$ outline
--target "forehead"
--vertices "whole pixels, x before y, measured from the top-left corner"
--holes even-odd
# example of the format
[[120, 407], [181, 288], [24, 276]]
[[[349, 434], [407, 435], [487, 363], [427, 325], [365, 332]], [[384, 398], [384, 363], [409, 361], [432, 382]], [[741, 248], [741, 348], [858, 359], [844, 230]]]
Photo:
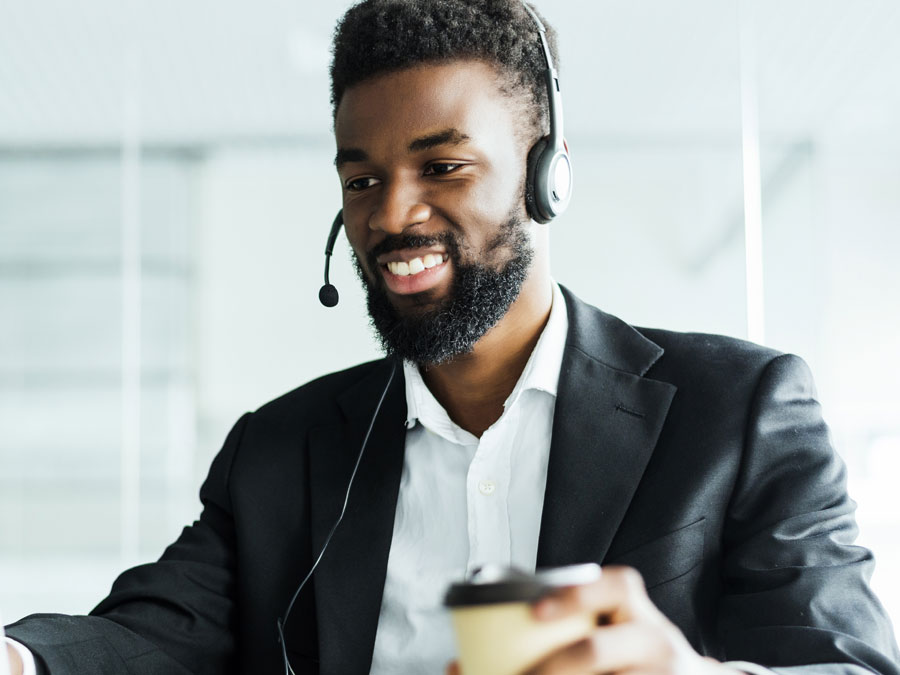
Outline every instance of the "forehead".
[[509, 96], [502, 92], [500, 75], [492, 65], [478, 60], [458, 60], [444, 63], [422, 65], [373, 77], [346, 89], [335, 117], [335, 136], [339, 147], [358, 147], [368, 149], [380, 145], [399, 147], [414, 138], [452, 127], [477, 140], [493, 135], [512, 135], [515, 123], [515, 107]]

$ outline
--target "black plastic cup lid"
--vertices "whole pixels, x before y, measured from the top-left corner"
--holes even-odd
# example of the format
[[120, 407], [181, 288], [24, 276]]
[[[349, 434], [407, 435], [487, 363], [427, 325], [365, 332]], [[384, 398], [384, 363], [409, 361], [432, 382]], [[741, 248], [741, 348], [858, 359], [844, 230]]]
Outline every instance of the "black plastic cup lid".
[[457, 607], [518, 602], [535, 602], [544, 596], [563, 587], [592, 583], [600, 578], [601, 570], [594, 562], [539, 570], [532, 574], [515, 568], [496, 565], [487, 565], [475, 569], [465, 581], [452, 584], [445, 595], [444, 605], [448, 607]]

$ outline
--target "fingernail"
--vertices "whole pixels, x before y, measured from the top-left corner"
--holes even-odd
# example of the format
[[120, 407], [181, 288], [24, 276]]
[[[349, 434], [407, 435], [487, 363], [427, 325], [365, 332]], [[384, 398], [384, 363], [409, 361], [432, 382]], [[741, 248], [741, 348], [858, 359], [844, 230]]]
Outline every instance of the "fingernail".
[[559, 603], [551, 599], [544, 599], [535, 606], [535, 615], [540, 619], [552, 619], [558, 614], [559, 608]]

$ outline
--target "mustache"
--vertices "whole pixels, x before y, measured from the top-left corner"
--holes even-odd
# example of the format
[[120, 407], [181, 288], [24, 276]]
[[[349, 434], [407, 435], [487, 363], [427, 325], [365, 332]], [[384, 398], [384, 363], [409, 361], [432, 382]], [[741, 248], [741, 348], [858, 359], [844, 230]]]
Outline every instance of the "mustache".
[[396, 235], [390, 236], [380, 242], [367, 252], [366, 257], [373, 270], [377, 266], [376, 259], [380, 256], [398, 250], [412, 248], [421, 248], [439, 245], [444, 245], [452, 259], [458, 258], [459, 243], [454, 235], [448, 231], [434, 236], [414, 235]]

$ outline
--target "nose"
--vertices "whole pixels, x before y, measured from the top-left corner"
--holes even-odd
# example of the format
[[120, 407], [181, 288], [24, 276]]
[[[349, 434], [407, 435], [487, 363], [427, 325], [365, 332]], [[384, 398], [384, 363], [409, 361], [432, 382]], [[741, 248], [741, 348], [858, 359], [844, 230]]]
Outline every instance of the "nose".
[[400, 180], [392, 180], [384, 184], [381, 193], [381, 199], [376, 208], [371, 214], [369, 220], [369, 228], [374, 231], [379, 230], [391, 235], [400, 234], [408, 227], [427, 222], [431, 216], [431, 208], [421, 200], [421, 195], [415, 186]]

